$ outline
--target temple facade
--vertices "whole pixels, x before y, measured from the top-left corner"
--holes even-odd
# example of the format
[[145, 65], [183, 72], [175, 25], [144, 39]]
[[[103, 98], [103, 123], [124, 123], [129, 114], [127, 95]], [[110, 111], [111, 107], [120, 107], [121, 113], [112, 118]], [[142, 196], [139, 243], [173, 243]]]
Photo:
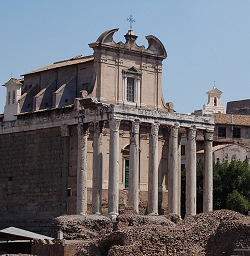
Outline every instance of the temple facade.
[[[186, 178], [187, 182], [186, 197], [186, 215], [196, 215], [196, 132], [204, 136], [204, 152], [205, 164], [203, 210], [212, 211], [212, 145], [214, 126], [213, 117], [208, 115], [188, 115], [176, 113], [171, 102], [165, 103], [162, 92], [162, 61], [168, 57], [165, 48], [159, 39], [151, 35], [146, 37], [149, 47], [139, 46], [135, 43], [137, 38], [133, 30], [129, 30], [125, 36], [125, 42], [114, 42], [113, 35], [119, 29], [112, 29], [101, 34], [95, 43], [88, 44], [93, 50], [93, 55], [84, 57], [80, 55], [68, 60], [60, 61], [25, 74], [21, 80], [12, 78], [5, 85], [7, 92], [5, 109], [0, 128], [0, 191], [1, 207], [0, 216], [4, 220], [50, 219], [63, 214], [106, 214], [114, 221], [119, 213], [122, 200], [127, 200], [125, 204], [139, 213], [141, 206], [145, 205], [145, 213], [153, 215], [163, 214], [160, 210], [165, 199], [168, 212], [180, 215], [181, 179], [181, 148], [180, 143], [182, 135], [186, 134]], [[143, 200], [139, 197], [144, 191], [147, 195]], [[168, 198], [162, 199], [162, 193], [166, 193]], [[128, 199], [122, 198], [125, 190]]]

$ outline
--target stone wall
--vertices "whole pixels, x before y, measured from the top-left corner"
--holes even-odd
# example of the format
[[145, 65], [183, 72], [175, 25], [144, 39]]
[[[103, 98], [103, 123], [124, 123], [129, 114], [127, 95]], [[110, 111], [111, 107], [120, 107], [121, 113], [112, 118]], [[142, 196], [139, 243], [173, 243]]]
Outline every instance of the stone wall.
[[[67, 209], [66, 203], [67, 189], [67, 181], [69, 165], [69, 137], [61, 137], [60, 128], [51, 128], [38, 131], [23, 132], [3, 135], [0, 138], [0, 199], [1, 203], [0, 208], [0, 220], [1, 218], [0, 228], [10, 220], [15, 220], [16, 227], [21, 227], [21, 223], [25, 220], [43, 220], [47, 223], [49, 219], [66, 213]], [[33, 230], [32, 226], [29, 230]]]

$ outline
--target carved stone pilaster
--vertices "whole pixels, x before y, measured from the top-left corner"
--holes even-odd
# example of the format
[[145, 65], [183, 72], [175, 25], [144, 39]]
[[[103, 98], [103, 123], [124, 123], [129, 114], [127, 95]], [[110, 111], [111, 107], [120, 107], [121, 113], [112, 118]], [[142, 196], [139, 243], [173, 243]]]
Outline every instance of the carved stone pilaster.
[[69, 137], [70, 136], [69, 127], [69, 126], [65, 124], [60, 127], [61, 129], [61, 137]]

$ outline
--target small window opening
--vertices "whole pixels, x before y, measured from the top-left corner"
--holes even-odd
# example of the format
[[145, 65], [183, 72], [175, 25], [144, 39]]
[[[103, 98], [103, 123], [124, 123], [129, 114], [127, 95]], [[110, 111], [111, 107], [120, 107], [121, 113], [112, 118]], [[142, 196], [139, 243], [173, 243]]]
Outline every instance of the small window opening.
[[32, 107], [31, 106], [30, 102], [29, 104], [28, 102], [28, 108]]
[[181, 156], [184, 156], [185, 154], [185, 145], [181, 145]]
[[184, 171], [185, 169], [185, 164], [181, 164], [181, 171]]
[[9, 176], [8, 181], [12, 181], [12, 176]]
[[16, 103], [15, 102], [15, 91], [13, 91], [12, 98], [12, 104]]
[[218, 127], [218, 137], [226, 138], [226, 127]]
[[65, 99], [65, 103], [69, 102], [68, 101], [68, 99]]
[[215, 96], [214, 101], [214, 106], [217, 106], [217, 98]]
[[241, 138], [241, 128], [237, 127], [233, 127], [233, 138]]
[[46, 109], [48, 107], [48, 103], [46, 101], [45, 105]]
[[12, 93], [8, 92], [8, 106], [10, 104], [11, 98], [11, 94]]
[[67, 188], [67, 197], [71, 197], [72, 195], [72, 188]]

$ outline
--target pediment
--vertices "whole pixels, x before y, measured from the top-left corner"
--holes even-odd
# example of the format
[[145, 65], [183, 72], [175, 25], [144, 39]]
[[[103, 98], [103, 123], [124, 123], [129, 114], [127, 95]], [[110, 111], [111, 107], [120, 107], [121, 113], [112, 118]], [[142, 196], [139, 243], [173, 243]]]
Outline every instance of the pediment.
[[13, 78], [12, 77], [9, 81], [4, 84], [5, 87], [9, 87], [16, 86], [17, 85], [22, 86], [22, 84], [20, 80]]
[[140, 70], [137, 69], [133, 66], [123, 71], [127, 72], [126, 73], [141, 74]]
[[222, 91], [221, 91], [215, 87], [213, 89], [207, 92], [205, 92], [209, 95], [221, 95], [222, 93]]

